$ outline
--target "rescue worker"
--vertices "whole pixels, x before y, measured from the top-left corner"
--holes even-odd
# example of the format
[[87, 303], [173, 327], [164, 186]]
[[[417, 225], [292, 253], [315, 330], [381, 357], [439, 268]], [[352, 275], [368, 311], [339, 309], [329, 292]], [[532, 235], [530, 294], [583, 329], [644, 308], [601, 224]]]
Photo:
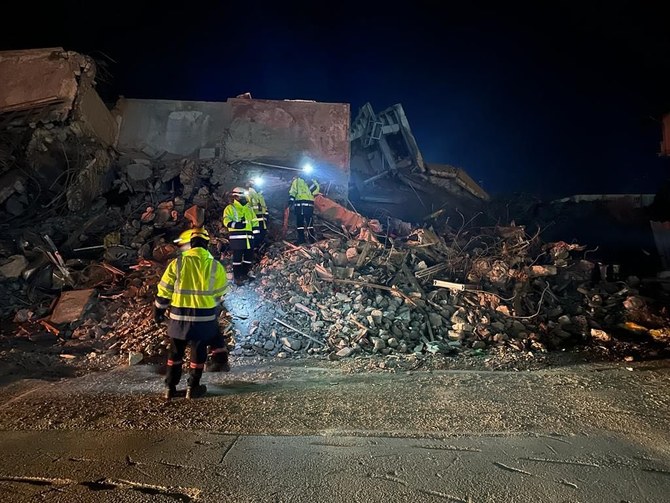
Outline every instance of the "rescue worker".
[[220, 333], [217, 319], [227, 282], [226, 271], [223, 265], [214, 258], [207, 249], [209, 238], [207, 231], [201, 227], [184, 231], [177, 242], [183, 246], [189, 243], [190, 247], [169, 263], [159, 283], [154, 308], [154, 318], [157, 324], [162, 322], [169, 308], [168, 335], [170, 339], [170, 353], [167, 361], [166, 386], [164, 397], [168, 400], [175, 396], [177, 386], [181, 380], [183, 362], [186, 346], [190, 343], [191, 351], [190, 372], [187, 384], [186, 398], [195, 398], [203, 396], [206, 392], [206, 385], [199, 384], [207, 358], [207, 347], [215, 342]]
[[256, 220], [253, 226], [254, 241], [253, 246], [256, 251], [260, 251], [260, 250], [264, 243], [267, 232], [268, 224], [268, 211], [264, 196], [260, 191], [260, 184], [254, 177], [247, 182], [247, 190], [249, 201], [256, 215]]
[[314, 196], [320, 192], [320, 187], [317, 181], [313, 178], [310, 186], [300, 175], [293, 178], [289, 193], [289, 208], [293, 208], [296, 216], [296, 226], [298, 237], [297, 244], [301, 244], [305, 243], [305, 237], [311, 243], [315, 242], [315, 237], [313, 224]]
[[254, 279], [253, 275], [249, 275], [252, 264], [253, 254], [252, 244], [253, 236], [253, 223], [256, 216], [249, 202], [244, 188], [239, 187], [235, 187], [231, 194], [231, 203], [224, 209], [223, 216], [223, 224], [229, 231], [229, 240], [232, 253], [233, 272], [236, 285], [242, 285], [245, 280]]
[[[224, 335], [219, 326], [219, 333], [209, 344], [209, 360], [205, 367], [208, 372], [217, 372], [221, 371], [226, 372], [230, 372], [228, 345], [228, 338]], [[201, 227], [204, 222], [204, 209], [194, 205], [185, 212], [185, 214], [191, 225], [190, 229], [197, 229]], [[178, 245], [180, 252], [184, 252], [192, 248], [187, 233], [182, 233], [179, 238], [173, 242]], [[217, 316], [218, 319], [220, 311]]]

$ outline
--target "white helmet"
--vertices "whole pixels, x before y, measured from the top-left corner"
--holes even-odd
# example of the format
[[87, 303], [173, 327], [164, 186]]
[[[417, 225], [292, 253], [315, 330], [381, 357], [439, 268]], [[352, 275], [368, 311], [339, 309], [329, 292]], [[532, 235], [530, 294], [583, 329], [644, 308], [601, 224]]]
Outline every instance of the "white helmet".
[[235, 187], [232, 191], [231, 195], [233, 196], [231, 197], [243, 197], [247, 195], [246, 193], [246, 189], [245, 189], [241, 187]]

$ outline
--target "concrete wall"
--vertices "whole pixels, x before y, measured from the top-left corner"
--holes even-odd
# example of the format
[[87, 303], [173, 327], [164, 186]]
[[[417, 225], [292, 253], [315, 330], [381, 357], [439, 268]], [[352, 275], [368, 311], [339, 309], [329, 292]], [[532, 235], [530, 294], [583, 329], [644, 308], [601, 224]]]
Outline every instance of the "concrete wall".
[[308, 158], [315, 167], [314, 175], [320, 182], [331, 185], [331, 196], [345, 197], [348, 189], [349, 171], [349, 105], [298, 101], [282, 101], [233, 98], [224, 103], [183, 101], [120, 99], [115, 110], [121, 121], [118, 145], [120, 149], [170, 153], [181, 156], [196, 157], [202, 148], [209, 149], [216, 147], [223, 160], [230, 163], [238, 161], [257, 161], [298, 168]]
[[127, 150], [144, 150], [148, 147], [152, 150], [183, 156], [194, 156], [200, 148], [219, 146], [224, 131], [229, 121], [226, 103], [164, 100], [146, 100], [121, 98], [118, 102], [115, 111], [121, 118], [118, 147]]
[[48, 108], [48, 115], [39, 118], [43, 120], [64, 120], [71, 110], [78, 88], [75, 72], [79, 72], [85, 61], [80, 54], [66, 52], [61, 48], [49, 48], [29, 50], [0, 52], [0, 113], [6, 113]]
[[349, 105], [298, 101], [287, 101], [236, 99], [229, 99], [231, 114], [231, 121], [224, 142], [227, 159], [233, 160], [266, 160], [298, 167], [305, 157], [309, 157], [315, 165], [321, 164], [336, 167], [342, 174], [349, 176]]

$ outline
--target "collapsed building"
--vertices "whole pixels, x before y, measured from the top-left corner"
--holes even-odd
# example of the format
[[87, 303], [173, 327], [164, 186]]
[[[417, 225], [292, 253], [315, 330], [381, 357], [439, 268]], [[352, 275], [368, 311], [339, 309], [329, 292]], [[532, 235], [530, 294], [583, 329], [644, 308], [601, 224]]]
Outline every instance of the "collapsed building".
[[[13, 77], [0, 88], [0, 212], [4, 218], [0, 252], [0, 318], [14, 322], [2, 325], [2, 335], [52, 341], [66, 348], [88, 343], [95, 353], [114, 353], [135, 362], [166, 353], [165, 331], [154, 326], [150, 313], [155, 286], [166, 263], [179, 252], [171, 241], [189, 224], [189, 210], [199, 207], [213, 236], [211, 248], [226, 261], [227, 241], [220, 219], [229, 191], [254, 176], [263, 175], [274, 244], [259, 265], [261, 276], [254, 288], [259, 303], [272, 305], [247, 324], [233, 323], [234, 311], [221, 319], [222, 329], [231, 335], [236, 356], [287, 356], [313, 354], [336, 358], [359, 354], [407, 356], [480, 352], [494, 347], [518, 352], [555, 350], [571, 344], [590, 344], [630, 353], [657, 355], [666, 350], [670, 325], [656, 303], [640, 294], [638, 278], [625, 283], [595, 277], [599, 268], [581, 245], [559, 241], [546, 243], [520, 225], [474, 225], [472, 216], [484, 211], [491, 197], [460, 168], [425, 162], [400, 104], [376, 114], [368, 103], [351, 122], [349, 105], [299, 100], [258, 100], [246, 94], [220, 102], [120, 99], [109, 110], [95, 91], [96, 65], [91, 58], [56, 48], [0, 53], [0, 71]], [[320, 242], [308, 248], [287, 244], [281, 224], [289, 183], [305, 160], [314, 163], [323, 194], [315, 200]]]
[[491, 197], [462, 169], [447, 165], [428, 163], [424, 160], [401, 104], [397, 104], [376, 114], [369, 102], [362, 107], [357, 116], [352, 122], [350, 138], [351, 142], [352, 187], [351, 198], [360, 209], [371, 211], [375, 208], [382, 217], [389, 214], [406, 220], [418, 222], [442, 216], [454, 216], [453, 210], [459, 208], [468, 215], [482, 207], [482, 203], [489, 201]]

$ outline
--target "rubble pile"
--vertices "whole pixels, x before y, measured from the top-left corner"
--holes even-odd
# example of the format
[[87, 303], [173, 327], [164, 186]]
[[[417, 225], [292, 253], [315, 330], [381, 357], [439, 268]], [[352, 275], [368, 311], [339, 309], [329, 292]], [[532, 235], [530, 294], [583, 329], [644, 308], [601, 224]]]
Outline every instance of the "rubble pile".
[[[259, 316], [245, 333], [233, 332], [232, 312], [220, 318], [222, 329], [233, 336], [234, 356], [264, 355], [284, 358], [296, 355], [317, 355], [340, 358], [358, 354], [477, 354], [494, 347], [523, 352], [544, 352], [582, 344], [595, 345], [630, 353], [631, 344], [616, 348], [627, 337], [634, 341], [634, 348], [651, 356], [670, 342], [670, 323], [666, 314], [639, 293], [637, 280], [610, 282], [598, 277], [598, 266], [584, 257], [589, 253], [583, 246], [562, 242], [546, 243], [517, 226], [435, 231], [419, 228], [404, 236], [382, 234], [376, 223], [373, 230], [359, 227], [356, 239], [343, 228], [341, 234], [327, 229], [325, 238], [311, 246], [298, 247], [282, 241], [271, 246], [259, 264], [254, 288], [261, 301], [272, 306], [272, 316]], [[3, 275], [3, 318], [12, 317], [14, 335], [37, 339], [47, 336], [67, 347], [88, 342], [99, 352], [123, 356], [133, 363], [165, 357], [168, 345], [164, 327], [155, 326], [151, 312], [156, 285], [167, 262], [178, 252], [164, 235], [182, 219], [186, 203], [180, 196], [157, 205], [153, 211], [136, 204], [137, 212], [123, 222], [124, 210], [110, 207], [92, 218], [51, 219], [24, 233], [18, 251], [5, 243], [0, 271]], [[63, 260], [42, 238], [50, 229], [66, 249], [72, 251], [84, 233], [102, 241], [102, 258]], [[53, 323], [58, 304], [65, 301], [61, 289], [90, 290], [96, 294], [80, 299], [73, 316]]]
[[[308, 248], [274, 248], [261, 264], [257, 292], [281, 307], [282, 318], [276, 317], [266, 327], [256, 327], [238, 340], [234, 355], [264, 354], [285, 357], [297, 352], [345, 357], [361, 352], [382, 354], [425, 353], [455, 354], [462, 351], [473, 353], [495, 345], [515, 351], [549, 351], [580, 344], [603, 345], [614, 348], [622, 335], [637, 331], [636, 341], [652, 340], [667, 344], [670, 322], [664, 312], [654, 315], [651, 302], [638, 294], [633, 277], [631, 284], [594, 280], [594, 263], [584, 259], [585, 247], [562, 242], [542, 244], [537, 236], [528, 237], [523, 227], [511, 226], [452, 233], [446, 239], [429, 230], [419, 228], [406, 238], [388, 243], [328, 238]], [[652, 357], [657, 348], [646, 351]], [[625, 351], [636, 349], [626, 344]]]

